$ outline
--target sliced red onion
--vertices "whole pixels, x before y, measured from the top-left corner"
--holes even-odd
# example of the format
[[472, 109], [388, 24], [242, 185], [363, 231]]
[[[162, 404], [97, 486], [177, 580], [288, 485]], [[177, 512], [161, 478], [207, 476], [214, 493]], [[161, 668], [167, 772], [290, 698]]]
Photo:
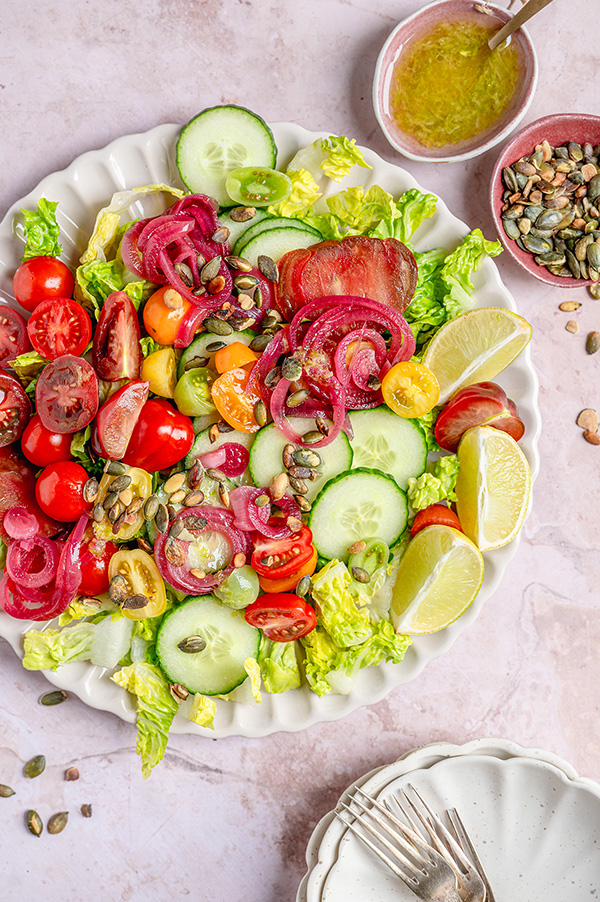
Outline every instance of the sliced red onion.
[[207, 452], [203, 454], [198, 458], [200, 462], [205, 469], [212, 468], [220, 468], [222, 464], [224, 464], [227, 458], [227, 452], [222, 446], [218, 448]]
[[32, 513], [22, 507], [12, 507], [6, 511], [3, 522], [4, 529], [10, 538], [18, 540], [30, 539], [34, 537], [38, 534], [40, 527], [37, 517]]
[[39, 535], [34, 538], [29, 538], [18, 541], [12, 542], [8, 548], [6, 562], [6, 571], [9, 577], [19, 586], [26, 589], [50, 586], [55, 578], [59, 556], [59, 548], [55, 542], [43, 536]]
[[202, 326], [203, 319], [207, 316], [203, 308], [193, 306], [188, 311], [179, 325], [174, 345], [177, 348], [184, 348], [189, 346], [193, 340], [197, 332]]
[[144, 273], [141, 255], [138, 246], [138, 239], [140, 234], [145, 226], [150, 220], [144, 219], [135, 223], [124, 233], [121, 244], [121, 254], [126, 267], [131, 271], [144, 279]]

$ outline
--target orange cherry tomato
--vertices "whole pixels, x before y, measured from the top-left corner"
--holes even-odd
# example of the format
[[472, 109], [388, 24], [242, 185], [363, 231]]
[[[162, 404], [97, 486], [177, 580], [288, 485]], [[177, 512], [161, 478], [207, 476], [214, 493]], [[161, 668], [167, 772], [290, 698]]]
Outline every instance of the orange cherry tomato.
[[[181, 322], [192, 305], [190, 301], [184, 298], [169, 285], [165, 285], [152, 294], [145, 304], [143, 311], [143, 322], [148, 334], [161, 345], [173, 345]], [[173, 309], [164, 302], [165, 294], [169, 291], [174, 292], [181, 300], [181, 305]]]
[[424, 528], [433, 525], [443, 525], [451, 527], [462, 532], [461, 524], [457, 515], [449, 508], [442, 504], [434, 504], [416, 513], [411, 529], [411, 537], [413, 537]]
[[251, 433], [258, 431], [260, 427], [254, 415], [254, 408], [260, 399], [258, 395], [246, 391], [249, 374], [244, 368], [236, 368], [220, 375], [212, 384], [211, 391], [213, 401], [219, 413], [224, 420], [240, 432]]
[[301, 578], [305, 576], [311, 576], [315, 572], [318, 556], [316, 548], [313, 548], [312, 554], [308, 561], [300, 565], [296, 571], [290, 576], [272, 579], [259, 575], [259, 584], [265, 593], [273, 593], [286, 592], [295, 589]]
[[256, 362], [258, 357], [251, 349], [241, 342], [234, 342], [217, 351], [214, 356], [214, 362], [217, 372], [222, 374], [234, 369], [246, 366], [248, 364]]

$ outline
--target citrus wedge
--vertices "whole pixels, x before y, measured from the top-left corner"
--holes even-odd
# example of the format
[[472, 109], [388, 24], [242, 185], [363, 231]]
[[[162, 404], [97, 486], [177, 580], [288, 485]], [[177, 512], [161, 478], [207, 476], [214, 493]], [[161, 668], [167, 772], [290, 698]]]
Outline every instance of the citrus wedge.
[[483, 381], [491, 381], [518, 356], [531, 339], [532, 327], [525, 319], [510, 310], [499, 307], [486, 307], [475, 309], [452, 320], [443, 325], [429, 344], [422, 360], [423, 365], [433, 372], [440, 386], [439, 404], [443, 404], [459, 389], [465, 385]]
[[442, 525], [432, 525], [419, 532], [410, 542], [400, 562], [392, 598], [392, 619], [396, 632], [418, 635], [436, 632], [446, 627], [464, 613], [476, 597], [482, 584], [484, 568], [482, 555], [472, 541], [456, 529]]
[[455, 491], [457, 496], [457, 511], [463, 530], [482, 552], [500, 547], [510, 542], [521, 529], [527, 512], [531, 491], [531, 474], [527, 459], [515, 440], [506, 433], [491, 427], [482, 426], [469, 429], [462, 438], [458, 450], [460, 469]]

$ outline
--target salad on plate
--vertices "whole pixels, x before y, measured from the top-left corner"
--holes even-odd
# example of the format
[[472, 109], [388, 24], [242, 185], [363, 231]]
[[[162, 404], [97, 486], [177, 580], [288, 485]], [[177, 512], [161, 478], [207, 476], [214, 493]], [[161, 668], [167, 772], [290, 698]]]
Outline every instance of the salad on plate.
[[[529, 467], [517, 443], [525, 430], [517, 408], [494, 379], [526, 346], [532, 330], [522, 318], [502, 307], [473, 308], [472, 272], [501, 249], [475, 229], [456, 247], [415, 252], [412, 236], [436, 210], [436, 198], [413, 187], [395, 198], [379, 185], [355, 185], [356, 172], [370, 167], [354, 141], [337, 135], [312, 142], [279, 170], [274, 135], [260, 117], [240, 107], [222, 106], [203, 111], [180, 131], [176, 161], [182, 185], [138, 185], [106, 199], [74, 273], [62, 261], [56, 202], [40, 196], [35, 210], [24, 210], [22, 262], [14, 274], [13, 292], [30, 319], [4, 305], [0, 321], [0, 532], [5, 573], [0, 586], [0, 605], [10, 617], [35, 622], [24, 632], [24, 668], [53, 670], [78, 660], [95, 664], [136, 699], [139, 752], [145, 777], [164, 755], [170, 727], [177, 713], [210, 730], [219, 704], [304, 688], [320, 696], [350, 692], [361, 668], [402, 660], [413, 637], [443, 629], [470, 607], [484, 578], [482, 553], [510, 542], [522, 525], [530, 492]], [[148, 197], [161, 202], [159, 214], [132, 215]]]

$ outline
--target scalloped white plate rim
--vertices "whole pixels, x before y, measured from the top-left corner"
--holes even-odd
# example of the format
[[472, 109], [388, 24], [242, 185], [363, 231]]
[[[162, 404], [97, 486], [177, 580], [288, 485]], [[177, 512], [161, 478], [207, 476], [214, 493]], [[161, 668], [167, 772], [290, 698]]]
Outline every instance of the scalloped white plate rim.
[[372, 793], [381, 793], [392, 781], [417, 771], [426, 770], [434, 765], [451, 758], [488, 756], [492, 758], [507, 760], [521, 758], [552, 766], [568, 780], [584, 786], [600, 797], [600, 784], [588, 778], [580, 777], [572, 765], [554, 753], [538, 748], [525, 748], [510, 740], [483, 738], [460, 745], [445, 742], [428, 744], [406, 752], [390, 765], [382, 765], [355, 780], [341, 795], [335, 808], [323, 816], [317, 824], [308, 842], [306, 853], [307, 870], [299, 886], [296, 902], [320, 902], [322, 889], [329, 874], [337, 859], [340, 843], [347, 831], [334, 814], [342, 801], [347, 801], [347, 796], [359, 786]]
[[[305, 686], [278, 696], [264, 694], [261, 706], [247, 698], [242, 702], [219, 702], [214, 732], [200, 727], [177, 714], [171, 730], [175, 733], [193, 733], [213, 738], [234, 735], [257, 737], [280, 731], [294, 732], [318, 723], [336, 720], [363, 706], [378, 702], [395, 688], [415, 678], [429, 661], [444, 653], [477, 616], [486, 600], [495, 592], [508, 563], [518, 548], [519, 537], [509, 545], [485, 555], [485, 580], [477, 598], [461, 618], [440, 633], [416, 638], [401, 665], [385, 664], [363, 670], [349, 695], [319, 698]], [[0, 300], [12, 303], [11, 277], [19, 262], [19, 242], [15, 235], [19, 209], [33, 207], [41, 195], [59, 201], [58, 220], [71, 253], [62, 252], [67, 262], [74, 262], [89, 232], [80, 227], [72, 211], [83, 206], [91, 224], [97, 211], [109, 201], [112, 192], [152, 181], [180, 185], [174, 162], [174, 147], [181, 126], [167, 123], [143, 133], [121, 137], [101, 149], [82, 154], [65, 169], [47, 176], [28, 194], [13, 205], [0, 224]], [[134, 703], [127, 691], [111, 682], [103, 669], [79, 662], [45, 673], [51, 683], [77, 695], [89, 706], [108, 711], [131, 723], [135, 721]], [[540, 466], [537, 444], [542, 424], [537, 402], [539, 385], [528, 346], [516, 361], [497, 378], [517, 404], [528, 428], [521, 444], [528, 459], [534, 479]], [[418, 230], [417, 250], [440, 246], [455, 247], [470, 230], [464, 223], [452, 215], [440, 197], [436, 214]], [[361, 150], [373, 169], [359, 169], [354, 184], [378, 183], [395, 195], [412, 186], [424, 190], [405, 169], [387, 162], [366, 147]], [[487, 258], [473, 278], [476, 306], [502, 306], [516, 312], [516, 302], [501, 281], [495, 262]], [[275, 123], [271, 125], [279, 151], [279, 162], [288, 161], [298, 149], [329, 133], [309, 131], [294, 123]], [[22, 657], [22, 633], [33, 624], [17, 621], [0, 612], [0, 633]], [[126, 171], [134, 164], [136, 175], [129, 177]]]

